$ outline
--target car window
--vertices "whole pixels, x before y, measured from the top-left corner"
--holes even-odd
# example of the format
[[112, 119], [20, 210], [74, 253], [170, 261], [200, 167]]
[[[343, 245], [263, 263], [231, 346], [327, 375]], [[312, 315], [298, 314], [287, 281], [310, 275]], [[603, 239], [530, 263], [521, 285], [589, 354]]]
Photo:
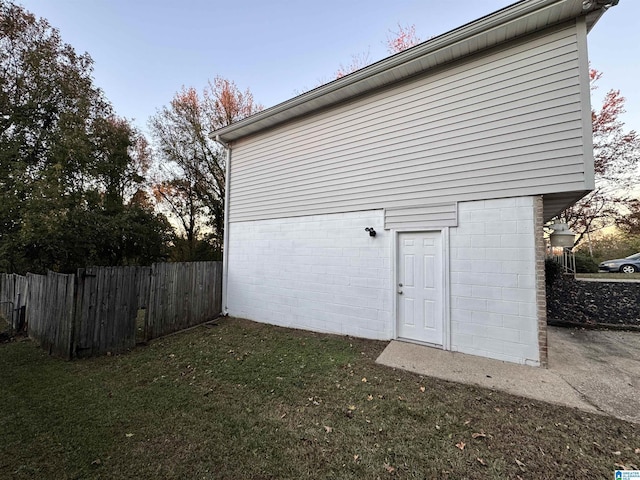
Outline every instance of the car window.
[[626, 257], [627, 259], [640, 260], [640, 252]]

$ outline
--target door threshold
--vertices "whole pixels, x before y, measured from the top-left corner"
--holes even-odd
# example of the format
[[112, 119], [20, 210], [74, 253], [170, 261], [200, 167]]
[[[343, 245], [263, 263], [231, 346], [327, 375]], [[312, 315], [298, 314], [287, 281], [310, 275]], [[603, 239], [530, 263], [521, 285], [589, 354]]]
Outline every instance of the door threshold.
[[395, 340], [403, 342], [411, 343], [438, 349], [444, 350], [444, 348], [443, 344], [437, 344], [418, 340], [407, 338], [401, 337], [397, 337]]

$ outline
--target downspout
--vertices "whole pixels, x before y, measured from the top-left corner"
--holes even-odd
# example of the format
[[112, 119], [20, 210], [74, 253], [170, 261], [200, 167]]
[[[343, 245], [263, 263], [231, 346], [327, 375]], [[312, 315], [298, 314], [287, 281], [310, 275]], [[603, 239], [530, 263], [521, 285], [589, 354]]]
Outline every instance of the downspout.
[[222, 286], [222, 302], [221, 315], [228, 316], [227, 301], [228, 275], [228, 268], [229, 232], [229, 210], [230, 188], [230, 174], [231, 152], [231, 146], [220, 139], [219, 135], [216, 135], [215, 140], [218, 143], [226, 150], [225, 173], [225, 193], [224, 216], [224, 221], [223, 226], [224, 230], [223, 241], [223, 263]]

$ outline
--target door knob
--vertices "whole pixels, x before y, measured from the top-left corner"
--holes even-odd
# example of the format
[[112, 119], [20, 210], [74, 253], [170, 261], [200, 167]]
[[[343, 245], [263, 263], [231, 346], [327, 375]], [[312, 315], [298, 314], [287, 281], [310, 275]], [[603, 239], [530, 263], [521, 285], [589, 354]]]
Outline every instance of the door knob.
[[397, 284], [401, 287], [404, 285], [401, 283]]
[[399, 289], [398, 294], [401, 294], [404, 293], [400, 290]]

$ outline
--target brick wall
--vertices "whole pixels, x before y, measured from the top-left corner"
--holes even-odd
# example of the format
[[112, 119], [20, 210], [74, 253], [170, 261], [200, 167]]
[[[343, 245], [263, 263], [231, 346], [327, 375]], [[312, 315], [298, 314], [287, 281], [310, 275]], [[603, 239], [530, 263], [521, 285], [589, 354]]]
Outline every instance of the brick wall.
[[458, 226], [450, 230], [451, 325], [451, 350], [530, 365], [540, 365], [539, 353], [536, 256], [535, 252], [537, 232], [534, 211], [536, 196], [504, 199], [464, 202], [458, 205]]
[[536, 297], [538, 324], [538, 342], [540, 358], [540, 365], [546, 368], [548, 365], [547, 320], [546, 285], [545, 278], [545, 266], [546, 250], [543, 230], [544, 220], [544, 208], [542, 195], [534, 198], [534, 223], [536, 260]]
[[[309, 216], [249, 222], [230, 223], [229, 235], [228, 312], [232, 315], [277, 325], [377, 339], [390, 339], [393, 333], [391, 287], [391, 234], [383, 229], [383, 211], [371, 211]], [[364, 227], [375, 227], [377, 237], [370, 237]]]

